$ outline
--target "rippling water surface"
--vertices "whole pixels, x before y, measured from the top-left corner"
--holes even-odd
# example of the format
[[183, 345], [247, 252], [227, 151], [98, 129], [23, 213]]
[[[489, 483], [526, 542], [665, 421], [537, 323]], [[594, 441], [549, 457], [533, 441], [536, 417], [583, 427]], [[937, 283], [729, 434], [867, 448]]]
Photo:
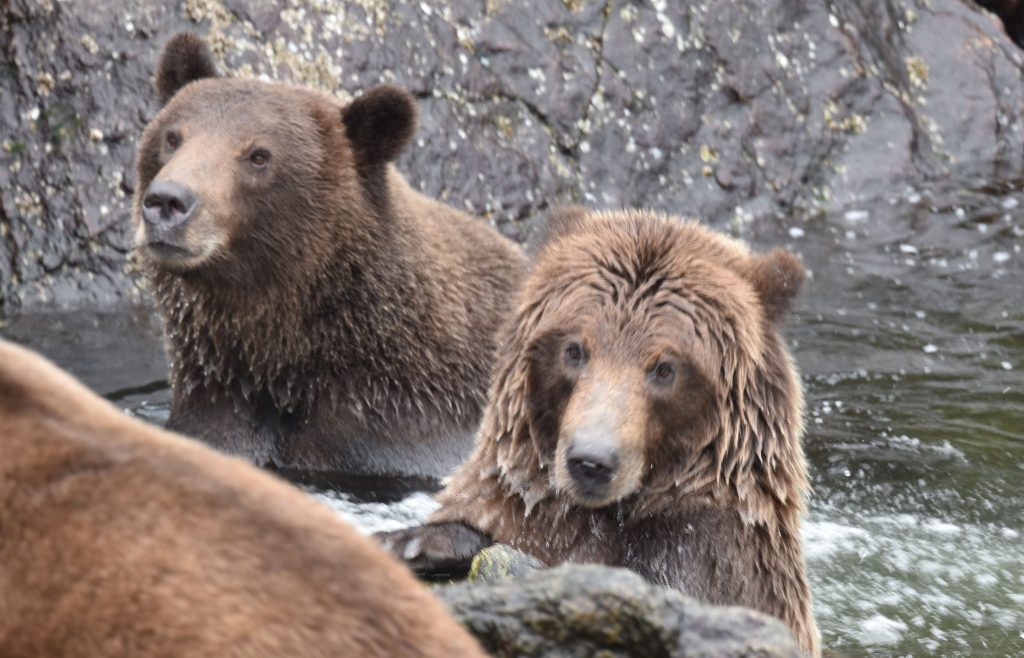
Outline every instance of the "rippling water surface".
[[[807, 451], [815, 486], [805, 536], [816, 611], [826, 645], [845, 656], [1024, 656], [1024, 195], [1016, 186], [947, 185], [940, 191], [912, 190], [832, 216], [792, 220], [761, 220], [739, 232], [759, 249], [785, 243], [800, 253], [811, 274], [787, 332], [804, 378], [808, 402]], [[166, 418], [169, 398], [157, 325], [146, 309], [109, 313], [44, 314], [14, 318], [0, 333], [41, 350], [131, 413], [159, 423]], [[339, 492], [318, 492], [319, 499], [366, 531], [396, 528], [422, 520], [434, 506], [429, 497], [419, 493], [399, 503], [361, 503]]]
[[814, 273], [790, 332], [807, 388], [810, 420], [807, 445], [815, 489], [806, 536], [817, 613], [826, 644], [848, 655], [959, 655], [1024, 656], [1024, 275], [1024, 198], [1014, 186], [1000, 189], [951, 189], [941, 192], [907, 192], [869, 208], [852, 208], [838, 216], [792, 226], [791, 241]]

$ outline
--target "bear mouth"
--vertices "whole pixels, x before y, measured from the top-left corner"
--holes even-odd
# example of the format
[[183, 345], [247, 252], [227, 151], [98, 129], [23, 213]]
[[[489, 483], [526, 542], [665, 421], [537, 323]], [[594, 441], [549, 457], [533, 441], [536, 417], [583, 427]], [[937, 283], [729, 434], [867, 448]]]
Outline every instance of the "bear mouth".
[[177, 244], [161, 240], [153, 240], [146, 243], [146, 248], [153, 260], [161, 264], [172, 265], [182, 265], [196, 258], [196, 255], [189, 250]]
[[568, 489], [567, 493], [574, 502], [583, 507], [593, 509], [599, 509], [612, 504], [617, 501], [616, 497], [612, 495], [607, 490], [597, 491], [590, 489], [577, 486]]
[[614, 503], [618, 498], [618, 474], [613, 472], [603, 473], [590, 473], [587, 463], [579, 464], [567, 461], [563, 463], [562, 486], [563, 491], [577, 504], [587, 508], [598, 509]]
[[603, 459], [598, 455], [576, 454], [571, 456], [567, 454], [558, 455], [554, 472], [555, 486], [566, 496], [579, 506], [591, 509], [601, 509], [618, 503], [638, 493], [642, 486], [642, 461], [637, 459], [628, 451]]

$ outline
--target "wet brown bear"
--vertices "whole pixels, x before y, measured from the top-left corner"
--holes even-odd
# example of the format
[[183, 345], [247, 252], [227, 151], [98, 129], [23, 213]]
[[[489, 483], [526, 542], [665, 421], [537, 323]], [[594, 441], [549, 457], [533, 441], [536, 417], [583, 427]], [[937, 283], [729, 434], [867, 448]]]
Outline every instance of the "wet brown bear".
[[413, 191], [391, 164], [413, 135], [416, 109], [408, 92], [390, 86], [376, 87], [344, 107], [329, 95], [296, 86], [217, 77], [206, 44], [193, 34], [179, 34], [168, 43], [159, 61], [155, 84], [165, 105], [144, 131], [137, 156], [138, 182], [134, 208], [138, 245], [164, 325], [172, 370], [173, 403], [168, 426], [258, 464], [328, 474], [441, 476], [467, 456], [485, 399], [497, 330], [508, 313], [526, 262], [519, 249], [487, 225]]
[[273, 477], [192, 441], [128, 418], [42, 358], [15, 345], [0, 341], [0, 654], [6, 658], [87, 657], [397, 656], [417, 657], [484, 656], [472, 639], [449, 617], [442, 604], [399, 563], [305, 495]]
[[803, 403], [801, 386], [777, 325], [804, 278], [802, 266], [788, 251], [753, 256], [743, 244], [699, 225], [642, 212], [594, 213], [570, 208], [552, 217], [499, 356], [488, 405], [474, 453], [439, 496], [441, 507], [425, 527], [381, 534], [383, 542], [419, 570], [454, 568], [490, 541], [505, 542], [553, 564], [567, 561], [617, 564], [712, 603], [745, 605], [776, 615], [789, 625], [806, 651], [819, 652], [799, 532], [808, 484], [801, 443]]

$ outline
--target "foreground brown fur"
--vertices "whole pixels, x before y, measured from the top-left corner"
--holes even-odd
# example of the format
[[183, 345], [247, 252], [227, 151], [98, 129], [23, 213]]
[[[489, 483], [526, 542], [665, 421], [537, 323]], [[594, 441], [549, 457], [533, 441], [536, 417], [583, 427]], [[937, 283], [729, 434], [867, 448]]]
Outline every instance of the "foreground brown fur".
[[570, 208], [552, 218], [500, 353], [488, 406], [474, 453], [439, 497], [442, 506], [426, 527], [381, 535], [386, 544], [418, 569], [450, 568], [492, 540], [510, 544], [549, 563], [595, 562], [629, 567], [656, 583], [677, 587], [710, 603], [747, 605], [777, 616], [790, 626], [804, 649], [816, 655], [819, 649], [799, 533], [808, 481], [801, 445], [803, 398], [796, 372], [778, 330], [778, 321], [804, 278], [802, 266], [788, 251], [753, 256], [743, 244], [700, 226], [642, 212], [596, 213]]
[[172, 370], [173, 404], [168, 427], [259, 464], [311, 473], [324, 480], [334, 474], [443, 476], [467, 456], [479, 422], [499, 327], [508, 313], [526, 262], [519, 249], [483, 222], [413, 191], [390, 163], [409, 143], [415, 128], [415, 103], [407, 92], [391, 86], [376, 87], [345, 106], [326, 94], [295, 86], [217, 77], [204, 42], [186, 33], [168, 42], [155, 78], [165, 108], [148, 125], [140, 141], [134, 214], [138, 246], [165, 329]]
[[236, 460], [218, 454], [201, 445], [128, 418], [43, 359], [19, 347], [0, 341], [0, 654], [6, 658], [144, 657], [341, 656], [484, 656], [472, 639], [450, 618], [443, 607], [405, 568], [301, 492]]

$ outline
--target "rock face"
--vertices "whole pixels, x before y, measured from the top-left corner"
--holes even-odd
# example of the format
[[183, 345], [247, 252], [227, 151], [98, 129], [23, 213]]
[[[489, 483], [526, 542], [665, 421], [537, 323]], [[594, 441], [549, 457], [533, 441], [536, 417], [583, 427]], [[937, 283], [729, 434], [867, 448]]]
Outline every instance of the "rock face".
[[532, 218], [551, 204], [576, 200], [592, 206], [650, 206], [741, 230], [754, 218], [840, 207], [971, 165], [988, 177], [1018, 166], [1024, 144], [1022, 57], [996, 17], [963, 0], [869, 0], [857, 3], [808, 3], [801, 0], [705, 0], [683, 3], [618, 0], [450, 0], [412, 3], [383, 0], [270, 0], [187, 0], [183, 2], [8, 0], [0, 9], [0, 309], [143, 297], [128, 261], [132, 232], [128, 221], [135, 141], [157, 104], [149, 84], [157, 52], [171, 33], [187, 28], [208, 36], [226, 69], [320, 86], [342, 96], [388, 80], [410, 88], [419, 98], [421, 123], [415, 147], [398, 166], [425, 193], [488, 217], [510, 235], [522, 238]]
[[496, 657], [583, 658], [593, 656], [630, 658], [737, 657], [777, 657], [801, 655], [788, 630], [777, 620], [752, 610], [704, 605], [675, 591], [653, 586], [628, 570], [596, 566], [563, 566], [552, 569], [535, 571], [523, 577], [489, 582], [469, 582], [435, 589], [457, 619], [475, 635], [489, 654]]

